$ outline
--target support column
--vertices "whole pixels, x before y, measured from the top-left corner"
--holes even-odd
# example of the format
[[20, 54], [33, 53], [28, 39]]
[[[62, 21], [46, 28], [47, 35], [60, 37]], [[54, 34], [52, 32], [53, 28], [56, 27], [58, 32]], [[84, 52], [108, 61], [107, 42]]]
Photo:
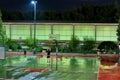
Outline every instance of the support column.
[[30, 23], [30, 38], [32, 38], [32, 25]]
[[73, 25], [73, 38], [75, 35], [75, 25]]
[[12, 38], [12, 28], [10, 23], [9, 31], [10, 41]]
[[94, 33], [95, 31], [95, 43], [97, 39], [97, 27], [98, 26], [94, 25], [95, 29]]
[[51, 25], [51, 34], [53, 34], [53, 25]]

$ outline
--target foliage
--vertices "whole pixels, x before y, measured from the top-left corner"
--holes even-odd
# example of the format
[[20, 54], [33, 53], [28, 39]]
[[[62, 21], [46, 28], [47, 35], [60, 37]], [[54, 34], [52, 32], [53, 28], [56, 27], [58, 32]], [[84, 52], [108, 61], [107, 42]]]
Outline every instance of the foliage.
[[43, 48], [41, 47], [43, 46], [37, 46], [36, 49], [37, 52], [41, 52]]
[[0, 78], [5, 78], [6, 70], [5, 72], [6, 67], [4, 67], [5, 60], [0, 60], [0, 69], [1, 75], [0, 73]]
[[[95, 4], [96, 5], [92, 4], [85, 4], [78, 6], [80, 7], [75, 7], [72, 9], [64, 9], [60, 11], [51, 10], [47, 11], [49, 10], [44, 11], [38, 10], [37, 13], [37, 20], [45, 20], [50, 21], [48, 20], [52, 21], [50, 20], [57, 21], [62, 21], [67, 22], [69, 21], [74, 22], [72, 21], [77, 22], [117, 22], [117, 20], [119, 17], [120, 12], [119, 10], [120, 6], [119, 6], [117, 1], [116, 0], [115, 4], [111, 4], [101, 5], [97, 4], [99, 5]], [[3, 14], [4, 12], [3, 17], [4, 22], [6, 20], [31, 20], [33, 19], [32, 12], [33, 11], [26, 11], [26, 13], [24, 13], [20, 11], [16, 11], [10, 12], [9, 10], [3, 9], [2, 10]]]
[[93, 53], [93, 51], [95, 47], [95, 41], [92, 39], [88, 38], [84, 38], [84, 41], [82, 46], [81, 47], [81, 52], [86, 53]]
[[32, 38], [27, 38], [25, 41], [26, 44], [31, 50], [34, 46], [34, 39]]
[[120, 17], [120, 12], [118, 0], [115, 0], [114, 6], [115, 4], [114, 10], [115, 16], [114, 17], [117, 23]]
[[[28, 38], [25, 40], [26, 46], [28, 46], [30, 51], [33, 50], [34, 52], [34, 39], [32, 38]], [[36, 51], [39, 52], [42, 50], [42, 47], [38, 45], [38, 40], [36, 39], [35, 41]]]
[[7, 50], [11, 49], [13, 51], [18, 51], [16, 50], [21, 49], [21, 46], [15, 41], [10, 40], [12, 39], [7, 39], [6, 44], [5, 42], [6, 48]]
[[[51, 47], [52, 52], [56, 52], [56, 46], [54, 45], [49, 45], [50, 49]], [[58, 49], [59, 49], [59, 48], [58, 47]]]
[[99, 50], [103, 53], [103, 52], [108, 53], [112, 53], [116, 52], [117, 54], [118, 48], [118, 47], [114, 42], [110, 41], [103, 41], [103, 43], [102, 41], [98, 47]]
[[[31, 49], [34, 48], [34, 39], [32, 38], [27, 38], [25, 41], [26, 45]], [[38, 40], [35, 40], [35, 44], [37, 48], [38, 45]]]
[[6, 38], [6, 33], [4, 27], [2, 25], [2, 17], [1, 19], [2, 15], [1, 10], [0, 11], [0, 44], [3, 45], [5, 44]]
[[71, 52], [69, 48], [68, 44], [64, 44], [66, 45], [62, 45], [59, 47], [59, 51], [63, 53], [70, 52]]
[[[60, 52], [77, 52], [78, 53], [79, 52], [79, 53], [82, 52], [82, 53], [94, 53], [96, 51], [94, 50], [95, 49], [95, 41], [93, 39], [85, 38], [84, 41], [82, 43], [80, 43], [79, 39], [77, 38], [77, 36], [74, 36], [72, 35], [71, 39], [68, 44], [65, 45], [64, 46], [62, 45], [59, 47], [59, 50]], [[81, 45], [80, 45], [81, 44]]]
[[120, 18], [118, 24], [119, 24], [117, 30], [117, 35], [116, 33], [117, 37], [117, 40], [120, 41]]
[[76, 52], [76, 50], [80, 42], [78, 38], [76, 37], [78, 36], [72, 35], [71, 37], [71, 41], [70, 39], [68, 46], [69, 44], [69, 48], [71, 52]]

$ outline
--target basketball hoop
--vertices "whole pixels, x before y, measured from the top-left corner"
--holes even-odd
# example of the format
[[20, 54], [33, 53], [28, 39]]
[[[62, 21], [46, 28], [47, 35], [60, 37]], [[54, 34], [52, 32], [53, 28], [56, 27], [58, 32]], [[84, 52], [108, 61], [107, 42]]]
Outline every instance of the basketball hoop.
[[49, 39], [55, 41], [56, 40], [60, 40], [60, 35], [58, 34], [49, 34]]
[[[56, 52], [56, 66], [58, 63], [57, 59], [58, 49], [58, 40], [60, 40], [60, 35], [58, 34], [49, 34], [49, 39], [55, 42], [51, 44], [55, 44]], [[57, 71], [57, 66], [56, 69]]]

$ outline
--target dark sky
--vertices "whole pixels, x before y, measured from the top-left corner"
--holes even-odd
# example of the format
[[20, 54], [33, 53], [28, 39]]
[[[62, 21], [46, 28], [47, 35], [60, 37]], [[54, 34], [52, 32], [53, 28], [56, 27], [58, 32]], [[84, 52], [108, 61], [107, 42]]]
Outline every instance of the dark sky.
[[[42, 10], [57, 10], [68, 9], [73, 8], [77, 6], [81, 6], [79, 5], [87, 3], [98, 4], [113, 3], [114, 3], [115, 0], [37, 0], [38, 4], [37, 2], [37, 9]], [[27, 11], [25, 10], [30, 10], [34, 7], [33, 6], [30, 2], [32, 1], [30, 0], [0, 0], [0, 7], [1, 7], [8, 10], [22, 10]], [[117, 0], [119, 1], [120, 1], [120, 0]]]

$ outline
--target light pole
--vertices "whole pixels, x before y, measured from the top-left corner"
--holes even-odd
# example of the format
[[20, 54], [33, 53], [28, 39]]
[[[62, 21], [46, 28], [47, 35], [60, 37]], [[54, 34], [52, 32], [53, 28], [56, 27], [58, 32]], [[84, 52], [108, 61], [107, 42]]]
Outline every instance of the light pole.
[[30, 2], [34, 5], [34, 55], [36, 52], [36, 6], [37, 2], [38, 1], [34, 0]]

